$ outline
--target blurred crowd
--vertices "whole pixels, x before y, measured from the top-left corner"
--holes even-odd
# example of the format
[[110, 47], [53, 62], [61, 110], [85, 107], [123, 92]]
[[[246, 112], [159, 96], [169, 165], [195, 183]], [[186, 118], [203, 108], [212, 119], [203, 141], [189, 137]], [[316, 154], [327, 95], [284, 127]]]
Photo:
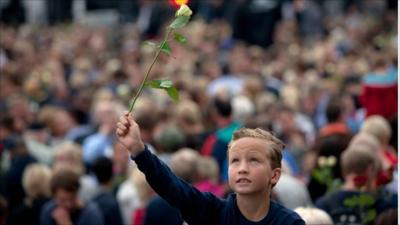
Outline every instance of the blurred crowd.
[[[233, 132], [243, 126], [270, 130], [286, 143], [283, 155], [283, 174], [273, 192], [273, 199], [289, 208], [294, 209], [310, 224], [396, 224], [398, 203], [397, 142], [398, 95], [397, 1], [368, 0], [362, 1], [314, 1], [310, 0], [276, 1], [237, 1], [208, 0], [188, 3], [195, 13], [187, 26], [179, 31], [189, 40], [185, 46], [171, 41], [172, 56], [161, 55], [150, 75], [150, 79], [171, 79], [179, 92], [180, 100], [174, 103], [162, 90], [146, 88], [133, 109], [133, 114], [140, 127], [143, 140], [177, 175], [202, 191], [209, 191], [222, 198], [232, 191], [227, 186], [227, 170], [226, 151]], [[180, 214], [154, 193], [125, 150], [115, 139], [116, 122], [127, 108], [154, 56], [154, 49], [142, 43], [148, 39], [160, 41], [166, 24], [171, 21], [174, 9], [168, 1], [135, 1], [133, 19], [104, 26], [66, 20], [51, 25], [8, 21], [0, 25], [0, 157], [0, 224], [145, 224], [184, 224]]]

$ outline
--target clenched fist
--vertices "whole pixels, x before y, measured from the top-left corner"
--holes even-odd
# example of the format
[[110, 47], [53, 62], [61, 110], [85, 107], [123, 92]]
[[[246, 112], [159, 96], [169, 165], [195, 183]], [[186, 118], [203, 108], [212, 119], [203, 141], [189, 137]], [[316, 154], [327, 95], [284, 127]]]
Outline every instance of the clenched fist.
[[121, 116], [118, 123], [117, 122], [117, 127], [116, 134], [119, 142], [129, 151], [132, 156], [136, 155], [142, 151], [144, 150], [144, 144], [142, 140], [141, 139], [139, 127], [137, 123], [134, 120], [130, 112], [125, 112], [123, 116]]

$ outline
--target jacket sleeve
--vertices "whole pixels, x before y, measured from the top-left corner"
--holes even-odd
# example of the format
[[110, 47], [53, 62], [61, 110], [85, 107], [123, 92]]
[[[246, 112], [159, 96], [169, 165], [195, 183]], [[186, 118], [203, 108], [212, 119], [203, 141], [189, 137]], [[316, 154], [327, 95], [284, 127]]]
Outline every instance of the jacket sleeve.
[[191, 224], [215, 224], [218, 207], [222, 206], [222, 201], [210, 193], [203, 193], [175, 175], [167, 166], [148, 150], [146, 146], [144, 151], [134, 157], [130, 157], [136, 162], [140, 171], [144, 173], [147, 181], [157, 194], [158, 194], [171, 205], [180, 211], [185, 221]]

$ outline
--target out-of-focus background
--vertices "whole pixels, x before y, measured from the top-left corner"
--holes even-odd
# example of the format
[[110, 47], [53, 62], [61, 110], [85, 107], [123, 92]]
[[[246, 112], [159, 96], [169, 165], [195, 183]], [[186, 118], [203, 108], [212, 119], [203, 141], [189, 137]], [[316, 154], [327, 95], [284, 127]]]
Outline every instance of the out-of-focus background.
[[[126, 150], [115, 141], [115, 124], [137, 90], [154, 56], [154, 50], [143, 44], [145, 40], [160, 41], [179, 4], [187, 2], [194, 13], [188, 25], [179, 31], [189, 40], [185, 46], [171, 41], [172, 56], [161, 55], [151, 74], [151, 79], [170, 78], [179, 91], [181, 100], [174, 102], [161, 90], [146, 89], [135, 106], [133, 113], [140, 126], [143, 140], [175, 173], [201, 190], [223, 197], [232, 192], [227, 184], [227, 165], [226, 152], [232, 133], [240, 127], [260, 127], [271, 131], [287, 144], [283, 152], [283, 174], [272, 195], [274, 200], [289, 208], [294, 209], [305, 218], [330, 218], [334, 224], [397, 224], [398, 192], [397, 154], [398, 144], [398, 46], [397, 19], [398, 0], [237, 0], [79, 0], [0, 0], [0, 224], [58, 224], [70, 219], [75, 223], [97, 224], [183, 224], [181, 216], [153, 192], [130, 159]], [[68, 205], [71, 213], [64, 214], [58, 205]], [[323, 210], [319, 217], [311, 210]], [[61, 189], [76, 195], [65, 196]]]

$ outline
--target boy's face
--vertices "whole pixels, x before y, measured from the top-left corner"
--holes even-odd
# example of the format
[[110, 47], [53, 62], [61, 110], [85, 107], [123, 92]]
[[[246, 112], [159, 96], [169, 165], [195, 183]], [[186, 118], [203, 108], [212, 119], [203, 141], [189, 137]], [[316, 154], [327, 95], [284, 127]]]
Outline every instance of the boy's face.
[[55, 193], [54, 197], [56, 202], [58, 206], [65, 208], [66, 210], [70, 212], [77, 208], [78, 206], [78, 198], [76, 193], [69, 192], [65, 190], [61, 189], [58, 189]]
[[229, 167], [228, 171], [229, 175], [229, 186], [238, 194], [245, 195], [258, 194], [264, 192], [269, 192], [273, 185], [278, 182], [280, 175], [280, 168], [271, 169], [270, 159], [269, 159], [267, 150], [268, 142], [264, 140], [256, 138], [244, 137], [233, 142], [229, 151], [229, 158], [228, 156]]

